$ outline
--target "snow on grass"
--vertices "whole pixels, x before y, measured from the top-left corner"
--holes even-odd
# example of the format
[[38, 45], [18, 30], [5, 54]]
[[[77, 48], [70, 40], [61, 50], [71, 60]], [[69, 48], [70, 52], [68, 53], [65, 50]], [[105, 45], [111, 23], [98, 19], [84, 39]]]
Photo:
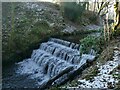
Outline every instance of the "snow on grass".
[[119, 51], [114, 51], [113, 61], [108, 61], [103, 65], [100, 66], [99, 62], [98, 65], [97, 65], [99, 69], [98, 68], [99, 72], [97, 75], [98, 76], [96, 76], [91, 80], [85, 80], [87, 79], [80, 80], [82, 79], [78, 80], [79, 84], [77, 87], [71, 87], [68, 86], [67, 88], [78, 88], [78, 87], [81, 88], [113, 88], [114, 87], [117, 82], [118, 84], [118, 80], [115, 78], [113, 78], [113, 75], [110, 75], [110, 72], [114, 70], [120, 63], [120, 55], [119, 57], [120, 53]]

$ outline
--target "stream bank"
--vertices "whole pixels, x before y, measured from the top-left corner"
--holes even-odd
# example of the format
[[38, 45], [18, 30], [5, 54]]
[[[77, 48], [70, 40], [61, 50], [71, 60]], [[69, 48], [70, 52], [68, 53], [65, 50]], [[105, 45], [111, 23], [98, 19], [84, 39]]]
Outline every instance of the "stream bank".
[[[22, 11], [24, 12], [17, 13], [16, 18], [16, 20], [18, 20], [17, 24], [14, 26], [18, 28], [18, 32], [16, 32], [11, 35], [15, 35], [17, 36], [17, 40], [16, 37], [12, 37], [13, 39], [11, 40], [21, 42], [23, 43], [17, 43], [14, 47], [14, 43], [15, 42], [11, 43], [13, 49], [10, 50], [11, 53], [11, 50], [15, 49], [15, 52], [12, 53], [16, 53], [16, 49], [17, 51], [17, 56], [21, 57], [19, 58], [18, 58], [19, 60], [15, 57], [3, 64], [3, 88], [36, 88], [38, 87], [37, 80], [31, 80], [28, 75], [20, 76], [17, 74], [15, 72], [18, 67], [16, 63], [30, 57], [32, 50], [37, 49], [41, 43], [48, 41], [50, 37], [54, 38], [58, 38], [79, 44], [80, 40], [90, 34], [94, 35], [98, 35], [100, 34], [96, 34], [96, 30], [91, 30], [93, 29], [100, 29], [99, 27], [95, 26], [92, 28], [92, 26], [90, 26], [86, 28], [88, 29], [89, 27], [92, 29], [88, 31], [86, 30], [82, 30], [69, 23], [65, 25], [67, 25], [68, 26], [64, 27], [65, 22], [64, 24], [63, 19], [65, 18], [58, 18], [60, 15], [58, 10], [52, 8], [48, 9], [49, 8], [49, 4], [39, 3], [41, 4], [31, 3], [27, 3], [22, 5], [25, 7], [22, 7], [18, 5], [18, 8], [14, 9], [17, 11]], [[47, 20], [46, 23], [42, 23], [42, 26], [40, 22], [41, 22], [41, 17], [45, 20]], [[19, 50], [20, 46], [19, 48], [20, 44], [22, 48], [24, 53], [21, 54]], [[48, 21], [52, 21], [50, 18], [53, 16], [53, 23]], [[10, 53], [6, 54], [3, 55], [9, 56]], [[8, 64], [13, 64], [7, 67], [6, 67]], [[27, 47], [29, 47], [29, 49], [23, 49]], [[52, 31], [53, 27], [55, 30], [56, 31]], [[11, 24], [10, 20], [8, 26]], [[30, 21], [26, 21], [30, 19], [28, 18], [31, 18]], [[20, 31], [24, 30], [23, 32], [19, 32], [20, 29]], [[29, 17], [27, 18], [23, 18], [23, 16], [25, 17]], [[5, 27], [8, 25], [2, 25]], [[22, 10], [20, 9], [19, 8], [19, 7], [22, 8]], [[51, 12], [50, 16], [49, 18], [49, 12], [50, 14]], [[57, 22], [55, 21], [61, 21], [59, 22], [55, 23]], [[65, 31], [63, 32], [61, 34], [61, 31]], [[57, 24], [57, 26], [55, 25], [53, 24]], [[5, 30], [9, 27], [3, 29], [5, 29]], [[69, 34], [69, 30], [70, 28], [70, 32]], [[24, 31], [26, 32], [24, 35]], [[44, 17], [42, 16], [47, 15]], [[78, 30], [78, 31], [75, 30], [79, 29]], [[22, 37], [22, 39], [19, 38]], [[26, 43], [26, 45], [23, 44]], [[17, 49], [14, 48], [17, 47]], [[39, 16], [40, 13], [40, 18]], [[9, 18], [11, 17], [6, 17]], [[40, 32], [37, 31], [39, 30]], [[27, 8], [26, 6], [27, 4]], [[25, 10], [25, 12], [23, 11]], [[55, 18], [54, 16], [55, 14]], [[39, 29], [40, 27], [40, 31]], [[82, 29], [84, 29], [83, 27]], [[25, 34], [25, 38], [24, 36]], [[34, 42], [35, 40], [35, 44]], [[7, 48], [6, 50], [8, 50]], [[44, 7], [45, 6], [47, 7]], [[43, 9], [40, 9], [41, 8]], [[51, 11], [52, 9], [52, 12]], [[46, 14], [43, 14], [44, 13]], [[21, 20], [22, 19], [24, 20]], [[35, 23], [32, 23], [33, 22]], [[5, 35], [6, 37], [6, 34]], [[39, 37], [36, 37], [37, 36]]]
[[74, 80], [70, 82], [69, 81], [66, 85], [62, 85], [64, 86], [60, 88], [67, 88], [68, 86], [68, 89], [73, 89], [84, 88], [82, 89], [86, 88], [90, 88], [94, 87], [92, 88], [112, 89], [119, 90], [120, 86], [119, 87], [120, 83], [120, 68], [119, 70], [120, 64], [120, 41], [119, 36], [117, 36], [111, 40], [111, 43], [110, 41], [106, 47], [105, 45], [105, 47], [99, 56], [93, 64], [91, 64], [91, 66], [84, 70], [81, 75]]
[[[2, 87], [5, 88], [36, 88], [40, 85], [37, 84], [37, 80], [30, 79], [30, 76], [26, 75], [22, 75], [16, 74], [16, 70], [18, 69], [19, 65], [15, 64], [18, 62], [14, 63], [13, 64], [6, 67], [3, 67], [3, 69], [2, 73], [3, 71], [2, 76], [3, 76], [2, 79], [3, 77]], [[88, 35], [89, 34], [85, 34], [81, 36], [79, 34], [77, 35], [72, 35], [74, 34], [70, 35], [71, 34], [67, 35], [65, 33], [65, 36], [61, 36], [60, 38], [60, 36], [56, 35], [58, 39], [58, 36], [60, 39], [67, 40], [72, 42], [73, 40], [74, 44], [76, 41], [78, 43], [80, 39], [82, 39]], [[47, 38], [43, 40], [43, 42], [47, 42], [45, 41], [48, 40], [48, 38]], [[38, 47], [40, 44], [39, 42]], [[54, 35], [53, 38], [55, 37]]]
[[[2, 85], [3, 83], [3, 88], [38, 88], [38, 86], [39, 86], [37, 82], [38, 82], [37, 79], [31, 79], [29, 74], [29, 76], [27, 75], [22, 75], [16, 74], [16, 70], [18, 69], [19, 65], [17, 63], [19, 62], [16, 62], [11, 65], [7, 67], [4, 67], [3, 70], [3, 75], [2, 79], [3, 77], [3, 81]], [[80, 33], [82, 32], [79, 32], [78, 34], [78, 32], [75, 34], [76, 33], [72, 34], [66, 34], [66, 33], [64, 34], [52, 36], [51, 38], [58, 38], [72, 42], [77, 43], [79, 44], [80, 40], [84, 38], [89, 35], [91, 35], [95, 35], [99, 33], [97, 30], [97, 32], [93, 31], [95, 32], [90, 31], [91, 32], [88, 31], [89, 32], [83, 32], [85, 33], [81, 35]], [[49, 41], [49, 38], [45, 38], [47, 39], [42, 40], [42, 42], [38, 44], [38, 48], [40, 44], [46, 42], [48, 39]], [[36, 65], [37, 64], [32, 63], [32, 64], [35, 64], [31, 66], [36, 66]], [[23, 61], [26, 59], [22, 60]], [[92, 32], [91, 33], [91, 34], [89, 33]], [[37, 50], [37, 47], [36, 48]]]

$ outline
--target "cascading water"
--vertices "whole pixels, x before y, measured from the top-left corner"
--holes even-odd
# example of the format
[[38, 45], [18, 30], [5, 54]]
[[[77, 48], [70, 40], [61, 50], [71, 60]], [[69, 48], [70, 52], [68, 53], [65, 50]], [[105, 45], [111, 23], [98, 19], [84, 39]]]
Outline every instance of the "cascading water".
[[87, 60], [91, 60], [90, 61], [94, 60], [95, 56], [94, 55], [86, 54], [82, 54], [82, 56], [80, 56], [80, 52], [79, 49], [80, 45], [78, 44], [77, 44], [62, 40], [53, 38], [51, 38], [48, 42], [42, 43], [39, 48], [40, 49], [35, 50], [34, 49], [30, 59], [24, 60], [23, 62], [17, 63], [21, 66], [20, 67], [17, 71], [17, 73], [24, 74], [28, 73], [29, 74], [33, 74], [31, 75], [33, 79], [37, 78], [38, 80], [39, 86], [40, 88], [44, 88], [48, 86], [48, 85], [55, 84], [59, 84], [70, 78], [69, 76], [74, 73], [82, 69], [79, 69], [87, 63]]

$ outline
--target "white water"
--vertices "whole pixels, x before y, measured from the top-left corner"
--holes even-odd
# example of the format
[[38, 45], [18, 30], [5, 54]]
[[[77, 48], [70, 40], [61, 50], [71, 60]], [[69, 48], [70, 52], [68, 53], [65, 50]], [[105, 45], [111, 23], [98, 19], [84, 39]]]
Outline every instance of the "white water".
[[[67, 78], [67, 75], [71, 73], [68, 72], [73, 72], [78, 69], [88, 61], [86, 60], [90, 60], [90, 61], [94, 60], [95, 56], [86, 54], [82, 54], [84, 55], [80, 56], [79, 48], [79, 45], [74, 43], [70, 43], [70, 42], [58, 39], [51, 38], [49, 41], [41, 44], [39, 49], [35, 50], [34, 49], [30, 59], [23, 60], [22, 62], [17, 63], [19, 66], [18, 70], [16, 72], [20, 74], [26, 74], [30, 75], [30, 78], [34, 79], [38, 79], [38, 84], [41, 85], [46, 82], [47, 82], [53, 78], [54, 77], [58, 75], [63, 72], [64, 72], [63, 74], [59, 76], [58, 81], [61, 82], [65, 80], [63, 79]], [[69, 71], [65, 72], [67, 70]], [[71, 69], [69, 70], [67, 69]]]

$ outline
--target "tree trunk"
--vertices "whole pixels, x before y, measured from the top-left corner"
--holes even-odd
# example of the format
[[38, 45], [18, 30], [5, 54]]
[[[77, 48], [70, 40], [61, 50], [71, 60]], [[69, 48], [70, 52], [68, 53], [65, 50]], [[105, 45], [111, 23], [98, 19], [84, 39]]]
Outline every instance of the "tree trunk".
[[120, 33], [120, 2], [116, 2], [114, 6], [115, 14], [116, 12], [115, 20], [115, 24], [114, 28], [115, 32]]

